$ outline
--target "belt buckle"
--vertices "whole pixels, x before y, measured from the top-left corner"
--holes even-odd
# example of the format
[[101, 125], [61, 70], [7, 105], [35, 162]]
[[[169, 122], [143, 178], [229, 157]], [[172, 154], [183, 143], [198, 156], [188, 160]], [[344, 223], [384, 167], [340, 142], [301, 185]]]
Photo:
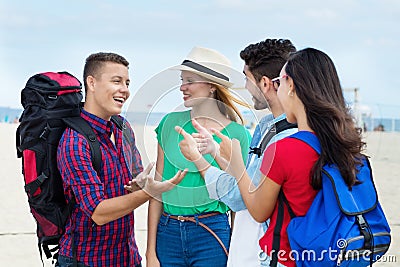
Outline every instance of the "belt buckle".
[[176, 217], [178, 218], [177, 219], [182, 222], [186, 221], [184, 219], [185, 217], [180, 215]]

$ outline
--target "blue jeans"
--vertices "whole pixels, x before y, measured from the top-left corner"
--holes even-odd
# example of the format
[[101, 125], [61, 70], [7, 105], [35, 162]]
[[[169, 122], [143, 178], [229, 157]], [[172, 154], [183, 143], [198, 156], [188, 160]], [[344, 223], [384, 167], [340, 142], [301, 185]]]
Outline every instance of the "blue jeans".
[[[158, 225], [157, 234], [156, 250], [158, 259], [162, 267], [194, 266], [199, 267], [225, 267], [227, 262], [227, 257], [223, 249], [213, 235], [198, 224], [188, 221], [182, 222], [171, 218], [162, 214]], [[204, 218], [198, 219], [196, 214], [194, 217], [214, 231], [224, 244], [227, 249], [229, 249], [230, 237], [230, 227], [227, 214], [221, 214]]]
[[[68, 257], [60, 255], [58, 257], [57, 263], [56, 261], [55, 267], [73, 267], [73, 258]], [[89, 267], [85, 265], [81, 262], [78, 262], [77, 267]], [[134, 267], [141, 267], [141, 264], [139, 264]]]
[[[60, 255], [58, 257], [57, 263], [56, 261], [55, 267], [73, 267], [73, 258], [68, 257]], [[77, 267], [89, 267], [85, 265], [81, 262], [78, 262]]]

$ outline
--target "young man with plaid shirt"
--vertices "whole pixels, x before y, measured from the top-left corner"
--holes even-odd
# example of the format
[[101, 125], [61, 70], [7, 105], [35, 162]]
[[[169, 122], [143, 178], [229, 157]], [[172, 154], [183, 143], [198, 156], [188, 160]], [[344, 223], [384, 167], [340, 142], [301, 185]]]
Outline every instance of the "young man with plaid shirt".
[[[169, 190], [183, 179], [186, 172], [179, 171], [173, 179], [166, 182], [158, 182], [148, 176], [154, 164], [150, 164], [144, 172], [140, 155], [135, 143], [134, 133], [128, 122], [124, 120], [130, 140], [125, 140], [126, 134], [111, 120], [111, 116], [120, 114], [123, 106], [130, 94], [129, 87], [128, 61], [120, 55], [112, 53], [98, 53], [88, 56], [84, 69], [84, 80], [86, 99], [81, 115], [93, 129], [99, 142], [102, 156], [101, 168], [98, 173], [92, 166], [90, 148], [87, 140], [75, 131], [67, 127], [60, 141], [57, 156], [58, 167], [62, 176], [64, 187], [64, 192], [68, 201], [75, 199], [76, 204], [66, 225], [66, 230], [59, 243], [60, 247], [59, 256], [56, 266], [62, 267], [71, 266], [114, 266], [141, 266], [141, 260], [135, 240], [134, 231], [134, 215], [133, 210], [143, 204], [153, 196]], [[132, 180], [140, 185], [141, 189], [132, 191], [133, 184]]]

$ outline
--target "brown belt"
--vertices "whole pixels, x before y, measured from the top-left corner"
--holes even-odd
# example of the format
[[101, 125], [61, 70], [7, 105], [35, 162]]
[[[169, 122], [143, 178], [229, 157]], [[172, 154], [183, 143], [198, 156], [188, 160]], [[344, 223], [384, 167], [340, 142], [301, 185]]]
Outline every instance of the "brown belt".
[[[163, 211], [163, 215], [172, 219], [177, 220], [183, 222], [188, 221], [198, 224], [208, 231], [208, 232], [214, 236], [223, 249], [226, 255], [228, 256], [228, 251], [223, 243], [220, 238], [216, 235], [214, 231], [209, 228], [208, 226], [201, 222], [196, 220], [196, 217], [182, 216], [176, 216], [167, 214], [164, 212]], [[209, 213], [197, 216], [198, 219], [200, 219], [218, 215], [222, 214], [218, 212], [212, 212], [214, 213]]]

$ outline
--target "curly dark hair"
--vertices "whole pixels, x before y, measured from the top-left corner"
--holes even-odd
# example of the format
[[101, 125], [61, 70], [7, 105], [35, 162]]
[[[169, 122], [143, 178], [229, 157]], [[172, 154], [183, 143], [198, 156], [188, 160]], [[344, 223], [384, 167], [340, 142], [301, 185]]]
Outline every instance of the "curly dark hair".
[[346, 104], [338, 75], [333, 62], [328, 55], [321, 51], [311, 48], [307, 48], [297, 52], [290, 56], [285, 69], [287, 75], [292, 78], [296, 94], [303, 104], [306, 112], [308, 125], [313, 129], [321, 144], [321, 155], [313, 167], [311, 175], [311, 184], [314, 189], [320, 189], [322, 185], [322, 167], [326, 164], [336, 164], [345, 182], [350, 188], [360, 182], [356, 179], [357, 169], [357, 165], [360, 164], [361, 154], [365, 144], [362, 140], [361, 131], [356, 125], [349, 108]]
[[127, 67], [129, 67], [129, 63], [124, 57], [114, 53], [106, 52], [100, 52], [98, 53], [94, 53], [87, 57], [84, 68], [83, 77], [85, 88], [87, 87], [86, 80], [87, 76], [96, 76], [103, 65], [103, 64], [107, 62], [111, 62], [121, 64]]
[[255, 44], [251, 44], [239, 53], [242, 60], [243, 59], [256, 80], [256, 81], [260, 81], [263, 76], [265, 76], [271, 79], [279, 76], [280, 71], [283, 66], [289, 57], [290, 53], [295, 52], [296, 49], [290, 40], [284, 39], [266, 39], [266, 40]]

